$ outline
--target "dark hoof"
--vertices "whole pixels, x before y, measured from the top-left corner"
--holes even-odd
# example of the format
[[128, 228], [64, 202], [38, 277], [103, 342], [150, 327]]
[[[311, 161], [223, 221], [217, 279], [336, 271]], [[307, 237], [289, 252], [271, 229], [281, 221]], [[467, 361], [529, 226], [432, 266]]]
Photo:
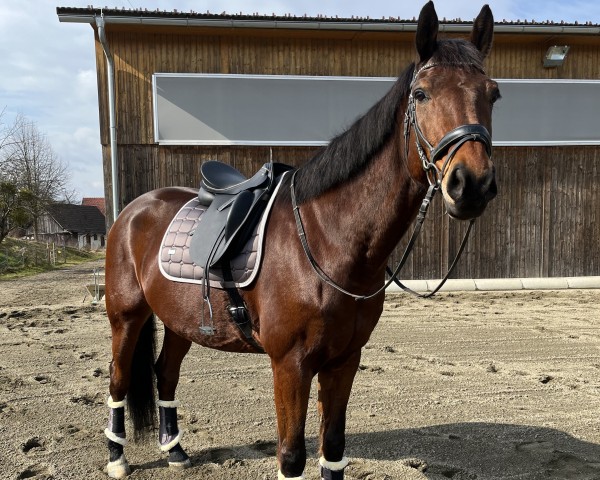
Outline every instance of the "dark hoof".
[[178, 444], [170, 449], [169, 452], [168, 463], [170, 467], [183, 469], [191, 467], [191, 462], [189, 457], [183, 449], [180, 444]]

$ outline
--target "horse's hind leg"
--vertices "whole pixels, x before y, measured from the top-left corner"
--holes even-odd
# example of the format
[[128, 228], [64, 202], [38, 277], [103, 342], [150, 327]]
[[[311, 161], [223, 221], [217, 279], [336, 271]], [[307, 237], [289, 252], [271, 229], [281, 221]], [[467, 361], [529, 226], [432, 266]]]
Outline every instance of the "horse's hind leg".
[[179, 378], [181, 364], [191, 345], [191, 341], [184, 339], [165, 326], [165, 331], [162, 349], [155, 366], [159, 396], [158, 402], [160, 423], [159, 432], [159, 442], [161, 451], [169, 453], [168, 462], [171, 467], [186, 468], [191, 465], [189, 457], [180, 445], [181, 434], [177, 424], [177, 409], [179, 402], [175, 401], [175, 392]]
[[320, 459], [321, 477], [327, 479], [342, 480], [344, 476], [344, 470], [348, 463], [348, 459], [344, 456], [345, 444], [345, 434], [346, 410], [354, 378], [359, 365], [360, 357], [360, 350], [341, 364], [324, 369], [318, 373], [318, 406], [321, 418], [320, 436], [321, 442], [320, 449], [321, 455]]
[[125, 406], [126, 402], [137, 437], [145, 427], [152, 426], [155, 414], [153, 372], [155, 342], [154, 337], [154, 321], [152, 313], [146, 303], [141, 301], [137, 308], [128, 310], [126, 314], [107, 307], [112, 329], [112, 359], [110, 367], [110, 395], [108, 403], [110, 409], [108, 427], [104, 432], [108, 438], [109, 458], [107, 473], [111, 478], [123, 478], [131, 472], [123, 451], [126, 442], [125, 427]]

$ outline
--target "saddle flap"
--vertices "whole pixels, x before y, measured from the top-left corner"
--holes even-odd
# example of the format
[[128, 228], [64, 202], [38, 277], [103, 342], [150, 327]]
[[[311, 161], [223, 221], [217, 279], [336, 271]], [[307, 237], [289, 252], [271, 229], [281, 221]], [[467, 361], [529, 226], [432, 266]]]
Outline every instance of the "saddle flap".
[[195, 264], [204, 267], [212, 256], [222, 238], [225, 227], [225, 215], [220, 211], [220, 207], [232, 199], [225, 196], [216, 196], [199, 221], [197, 229], [191, 239], [189, 253]]
[[235, 199], [231, 205], [227, 217], [225, 232], [224, 241], [228, 242], [232, 239], [239, 228], [244, 222], [255, 200], [255, 194], [250, 191], [244, 191], [236, 195]]
[[233, 246], [245, 241], [246, 237], [242, 232], [249, 232], [255, 226], [255, 222], [249, 220], [252, 214], [258, 222], [262, 210], [259, 206], [265, 203], [258, 200], [265, 194], [265, 190], [256, 190], [254, 191], [243, 191], [234, 196], [224, 195], [217, 195], [202, 217], [197, 229], [190, 243], [190, 255], [196, 265], [213, 267], [218, 263], [226, 252]]

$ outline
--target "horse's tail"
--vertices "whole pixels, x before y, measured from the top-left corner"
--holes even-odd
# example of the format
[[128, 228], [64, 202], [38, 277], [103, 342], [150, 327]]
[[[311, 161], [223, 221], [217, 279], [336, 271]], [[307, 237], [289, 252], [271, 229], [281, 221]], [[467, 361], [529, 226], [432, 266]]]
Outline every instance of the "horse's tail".
[[136, 345], [132, 362], [130, 386], [127, 395], [128, 412], [134, 428], [134, 437], [136, 441], [144, 438], [149, 432], [155, 428], [156, 422], [155, 387], [155, 374], [154, 369], [156, 345], [155, 326], [154, 316], [152, 313], [143, 326]]

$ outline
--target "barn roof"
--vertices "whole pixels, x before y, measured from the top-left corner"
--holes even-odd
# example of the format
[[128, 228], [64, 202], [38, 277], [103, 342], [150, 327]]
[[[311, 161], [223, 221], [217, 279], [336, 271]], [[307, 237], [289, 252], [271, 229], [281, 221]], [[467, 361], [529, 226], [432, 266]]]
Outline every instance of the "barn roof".
[[[97, 15], [103, 15], [106, 23], [157, 25], [257, 28], [360, 30], [387, 30], [410, 31], [416, 29], [417, 22], [416, 18], [402, 19], [398, 17], [371, 18], [367, 17], [352, 17], [348, 18], [321, 16], [308, 16], [248, 14], [231, 14], [224, 12], [220, 14], [207, 13], [140, 9], [97, 8], [90, 6], [86, 8], [72, 7], [56, 7], [60, 22], [94, 23]], [[504, 21], [495, 22], [495, 32], [516, 33], [567, 33], [600, 34], [600, 25], [591, 22], [579, 23], [528, 20]], [[449, 20], [443, 19], [440, 23], [440, 31], [459, 32], [471, 29], [473, 22], [459, 19]]]
[[87, 205], [63, 204], [51, 204], [47, 209], [50, 216], [65, 230], [73, 233], [92, 234], [106, 234], [106, 224], [105, 217], [96, 206]]
[[89, 205], [97, 207], [102, 213], [104, 215], [106, 214], [105, 199], [104, 197], [84, 197], [83, 199], [82, 197], [81, 205]]

